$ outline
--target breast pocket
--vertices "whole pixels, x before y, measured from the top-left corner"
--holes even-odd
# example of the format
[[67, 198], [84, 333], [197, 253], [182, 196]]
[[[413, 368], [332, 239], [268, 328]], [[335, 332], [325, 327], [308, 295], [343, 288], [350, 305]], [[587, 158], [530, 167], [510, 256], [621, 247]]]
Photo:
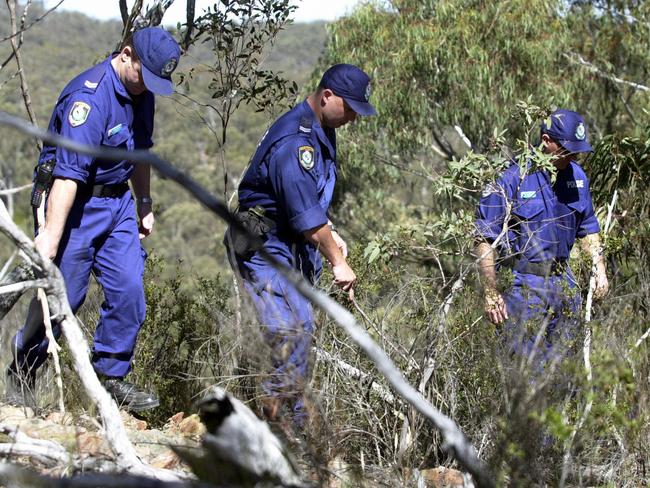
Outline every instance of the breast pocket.
[[105, 141], [104, 145], [109, 147], [130, 150], [134, 150], [134, 142], [132, 132], [127, 125], [119, 124], [121, 125], [116, 126], [108, 131], [108, 136]]
[[535, 220], [538, 215], [541, 214], [545, 207], [543, 201], [539, 200], [525, 199], [514, 201], [512, 210], [512, 214], [520, 220]]
[[510, 220], [511, 229], [521, 235], [532, 236], [539, 232], [544, 226], [543, 215], [545, 208], [544, 203], [540, 200], [531, 200], [526, 199], [514, 201], [512, 211], [512, 216]]

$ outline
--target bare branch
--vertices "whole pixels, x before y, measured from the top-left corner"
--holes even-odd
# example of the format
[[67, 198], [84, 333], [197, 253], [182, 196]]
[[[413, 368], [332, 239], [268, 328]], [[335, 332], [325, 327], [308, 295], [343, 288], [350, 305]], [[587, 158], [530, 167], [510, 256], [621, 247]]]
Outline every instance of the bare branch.
[[[373, 380], [372, 376], [368, 373], [364, 372], [344, 361], [334, 356], [328, 352], [322, 349], [313, 347], [311, 350], [315, 352], [317, 361], [322, 361], [333, 365], [347, 375], [349, 378], [356, 379], [363, 381], [371, 381], [370, 388], [383, 400], [391, 405], [395, 405], [396, 401], [395, 397], [389, 389]], [[398, 416], [402, 417], [404, 416], [398, 413]]]
[[[28, 114], [29, 118], [33, 125], [38, 126], [35, 114], [33, 110], [26, 76], [24, 70], [24, 66], [22, 60], [22, 56], [20, 52], [17, 40], [15, 36], [10, 39], [20, 78], [21, 86], [21, 90], [26, 110]], [[12, 33], [17, 33], [16, 12], [16, 0], [6, 0], [7, 5], [10, 13], [11, 27]], [[41, 147], [41, 143], [37, 139], [36, 143], [37, 149], [40, 153]]]
[[18, 192], [23, 191], [27, 189], [31, 189], [32, 188], [32, 184], [29, 184], [18, 187], [2, 190], [0, 190], [0, 196], [6, 196], [18, 193]]
[[182, 46], [183, 50], [187, 50], [190, 42], [194, 26], [195, 8], [195, 0], [187, 0], [186, 9], [186, 28], [182, 42]]
[[120, 12], [123, 24], [123, 27], [126, 26], [129, 16], [128, 12], [128, 8], [126, 0], [119, 0], [119, 4]]
[[194, 448], [174, 447], [174, 451], [190, 464], [196, 473], [201, 473], [201, 478], [207, 481], [232, 482], [241, 486], [278, 485], [289, 487], [304, 487], [297, 467], [280, 441], [271, 431], [266, 423], [259, 420], [255, 414], [239, 400], [229, 395], [224, 390], [213, 386], [210, 392], [198, 405], [200, 417], [207, 429], [202, 441], [203, 450], [198, 451]]
[[62, 4], [64, 0], [60, 0], [58, 3], [48, 10], [41, 16], [37, 18], [33, 21], [27, 26], [22, 28], [18, 31], [10, 35], [0, 39], [0, 43], [1, 43], [16, 37], [16, 36], [20, 35], [31, 28], [37, 23], [41, 21], [48, 15], [55, 10]]
[[[197, 482], [185, 482], [181, 481], [171, 482], [166, 482], [139, 476], [130, 476], [122, 473], [118, 474], [89, 474], [67, 478], [45, 476], [7, 463], [0, 463], [0, 480], [3, 484], [14, 483], [10, 486], [28, 486], [34, 488], [95, 488], [99, 486], [103, 488], [211, 488], [215, 486]], [[30, 456], [29, 452], [25, 452], [23, 455]]]
[[637, 83], [628, 81], [609, 73], [603, 71], [591, 63], [587, 61], [580, 55], [576, 53], [568, 54], [563, 53], [562, 56], [566, 58], [571, 63], [585, 67], [589, 71], [600, 77], [607, 79], [616, 83], [625, 85], [641, 91], [650, 91], [650, 87]]
[[18, 292], [22, 293], [27, 290], [37, 288], [41, 288], [45, 287], [49, 284], [48, 280], [42, 279], [37, 280], [25, 281], [24, 282], [14, 283], [8, 285], [0, 286], [0, 295], [14, 293]]

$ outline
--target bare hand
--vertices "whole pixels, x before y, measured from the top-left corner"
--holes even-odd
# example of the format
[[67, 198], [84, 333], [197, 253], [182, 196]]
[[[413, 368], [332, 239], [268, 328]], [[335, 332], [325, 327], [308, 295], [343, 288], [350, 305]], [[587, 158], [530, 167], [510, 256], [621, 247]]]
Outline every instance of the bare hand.
[[348, 292], [350, 300], [354, 299], [354, 287], [357, 278], [355, 274], [348, 264], [345, 261], [338, 265], [332, 267], [333, 272], [335, 284], [343, 290]]
[[347, 258], [348, 256], [348, 248], [346, 243], [340, 236], [337, 231], [332, 231], [332, 237], [344, 257]]
[[497, 291], [493, 289], [485, 290], [485, 312], [488, 318], [493, 324], [497, 325], [502, 323], [508, 319], [507, 306], [501, 294]]
[[58, 251], [58, 247], [59, 241], [53, 238], [47, 230], [44, 228], [39, 231], [39, 232], [34, 241], [37, 249], [44, 259], [51, 260], [55, 258]]
[[139, 237], [141, 240], [148, 236], [152, 233], [155, 221], [154, 215], [153, 213], [151, 203], [141, 204], [138, 207], [138, 215], [140, 220], [139, 231]]
[[604, 270], [599, 270], [595, 275], [595, 285], [594, 292], [593, 296], [595, 300], [599, 300], [605, 297], [609, 290], [609, 285], [606, 273]]

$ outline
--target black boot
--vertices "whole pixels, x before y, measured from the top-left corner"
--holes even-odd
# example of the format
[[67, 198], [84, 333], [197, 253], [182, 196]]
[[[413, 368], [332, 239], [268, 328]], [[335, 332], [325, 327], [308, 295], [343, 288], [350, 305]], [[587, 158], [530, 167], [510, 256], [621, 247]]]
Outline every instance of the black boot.
[[35, 410], [37, 406], [35, 396], [35, 376], [33, 372], [20, 372], [14, 371], [11, 367], [7, 369], [6, 375], [5, 402], [10, 405], [33, 408]]
[[119, 407], [123, 407], [127, 410], [137, 412], [152, 409], [159, 406], [159, 400], [154, 394], [144, 391], [132, 383], [125, 381], [121, 378], [99, 376], [101, 383], [107, 391], [114, 399]]

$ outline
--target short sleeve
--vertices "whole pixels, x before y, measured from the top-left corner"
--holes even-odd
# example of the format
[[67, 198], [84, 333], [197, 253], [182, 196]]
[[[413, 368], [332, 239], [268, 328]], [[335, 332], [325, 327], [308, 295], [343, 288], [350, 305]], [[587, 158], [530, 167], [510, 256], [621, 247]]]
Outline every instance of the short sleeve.
[[[60, 135], [82, 144], [93, 146], [98, 146], [102, 143], [106, 120], [104, 115], [94, 100], [93, 95], [86, 93], [74, 93], [64, 101], [64, 105], [60, 112]], [[86, 183], [89, 175], [92, 170], [93, 156], [82, 154], [57, 146], [56, 155], [56, 164], [54, 172], [54, 177], [74, 179]]]
[[[290, 228], [299, 233], [327, 224], [326, 210], [322, 208], [319, 199], [317, 169], [319, 162], [315, 160], [314, 164], [301, 164], [301, 151], [308, 147], [312, 147], [304, 138], [290, 138], [288, 142], [284, 142], [272, 154], [269, 161], [269, 175], [271, 184], [278, 200], [278, 207], [285, 214]], [[319, 153], [312, 152], [314, 158], [320, 158]]]
[[475, 237], [481, 238], [491, 243], [496, 239], [502, 231], [506, 213], [507, 199], [512, 197], [512, 193], [505, 177], [503, 175], [494, 182], [489, 184], [483, 189], [481, 197], [477, 207], [475, 226]]

